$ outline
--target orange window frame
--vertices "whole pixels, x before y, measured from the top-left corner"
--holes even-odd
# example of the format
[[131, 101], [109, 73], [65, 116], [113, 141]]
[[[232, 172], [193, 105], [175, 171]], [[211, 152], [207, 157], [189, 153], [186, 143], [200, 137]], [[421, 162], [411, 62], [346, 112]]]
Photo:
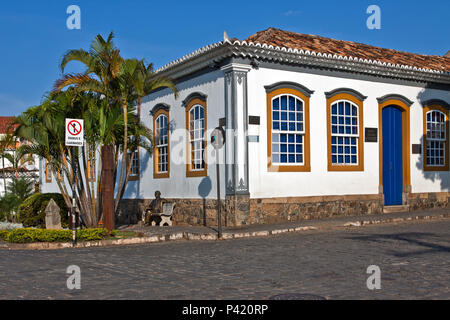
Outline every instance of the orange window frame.
[[[309, 112], [310, 98], [299, 91], [291, 88], [280, 88], [266, 94], [267, 98], [267, 145], [268, 167], [268, 172], [311, 172], [310, 159], [310, 131]], [[280, 95], [292, 95], [299, 99], [303, 102], [304, 129], [303, 142], [303, 165], [280, 165], [272, 163], [272, 99]]]
[[52, 174], [50, 169], [49, 167], [50, 165], [46, 160], [45, 165], [45, 178], [47, 183], [51, 183], [52, 181]]
[[[187, 158], [186, 171], [186, 177], [200, 177], [207, 176], [208, 165], [207, 164], [207, 137], [206, 133], [207, 129], [207, 102], [199, 98], [193, 98], [186, 106], [186, 136], [187, 134], [186, 141]], [[192, 108], [197, 105], [203, 106], [204, 112], [204, 141], [203, 139], [204, 147], [203, 158], [204, 164], [204, 168], [201, 170], [192, 170], [192, 152], [190, 130], [190, 123], [189, 115]]]
[[[449, 110], [439, 105], [431, 105], [423, 108], [423, 153], [422, 151], [423, 157], [423, 165], [424, 171], [449, 171]], [[446, 136], [445, 145], [445, 162], [444, 166], [433, 166], [427, 165], [427, 123], [426, 114], [431, 111], [438, 111], [442, 112], [445, 116], [445, 126], [446, 124], [445, 132]]]
[[[327, 99], [326, 105], [327, 107], [327, 149], [328, 171], [364, 171], [364, 148], [363, 111], [363, 102], [354, 96], [348, 93], [339, 93]], [[331, 124], [331, 107], [335, 102], [344, 100], [350, 102], [357, 106], [358, 110], [358, 134], [359, 132], [358, 141], [358, 153], [357, 157], [358, 165], [350, 165], [346, 164], [342, 165], [332, 163], [332, 148], [331, 144], [332, 140]]]
[[60, 167], [57, 172], [57, 180], [59, 181], [63, 181], [62, 170]]
[[[168, 138], [167, 146], [167, 155], [168, 161], [167, 168], [167, 172], [158, 173], [159, 161], [159, 157], [158, 148], [156, 145], [156, 141], [157, 137], [155, 137], [155, 146], [153, 156], [153, 176], [155, 179], [168, 178], [170, 177], [170, 131], [168, 127], [167, 134], [167, 140]], [[169, 127], [170, 120], [168, 111], [161, 109], [156, 112], [153, 116], [153, 126], [155, 135], [157, 134], [156, 121], [159, 116], [163, 115], [167, 117], [167, 124]]]

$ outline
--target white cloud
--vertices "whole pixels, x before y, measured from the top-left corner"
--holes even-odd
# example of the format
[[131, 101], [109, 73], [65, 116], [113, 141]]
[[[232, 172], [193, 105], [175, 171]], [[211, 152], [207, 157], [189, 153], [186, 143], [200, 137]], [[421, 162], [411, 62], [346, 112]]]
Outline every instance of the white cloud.
[[300, 15], [301, 11], [299, 10], [289, 10], [283, 14], [286, 16], [296, 16]]

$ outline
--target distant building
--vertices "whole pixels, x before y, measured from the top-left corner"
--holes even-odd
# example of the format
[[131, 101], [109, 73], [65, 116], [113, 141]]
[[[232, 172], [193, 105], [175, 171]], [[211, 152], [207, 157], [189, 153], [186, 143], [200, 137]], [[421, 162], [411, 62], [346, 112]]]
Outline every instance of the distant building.
[[[1, 156], [0, 159], [0, 196], [4, 196], [8, 183], [15, 177], [19, 178], [22, 177], [27, 177], [33, 179], [38, 187], [39, 177], [39, 157], [30, 155], [29, 157], [24, 157], [15, 163], [13, 163], [5, 157]], [[14, 129], [12, 125], [13, 117], [0, 116], [0, 141], [2, 141], [6, 138], [7, 134], [11, 134]], [[16, 139], [11, 143], [4, 145], [2, 150], [0, 150], [13, 156], [15, 156], [17, 148], [18, 148], [23, 144], [27, 142], [22, 139]]]

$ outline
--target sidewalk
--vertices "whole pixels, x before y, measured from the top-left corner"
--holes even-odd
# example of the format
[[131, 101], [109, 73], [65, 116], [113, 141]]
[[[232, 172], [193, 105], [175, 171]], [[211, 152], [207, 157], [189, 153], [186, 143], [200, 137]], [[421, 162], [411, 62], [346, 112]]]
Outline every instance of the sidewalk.
[[[374, 224], [421, 220], [438, 219], [450, 217], [450, 209], [434, 209], [421, 211], [382, 214], [338, 217], [334, 218], [319, 220], [308, 220], [296, 222], [286, 222], [275, 224], [252, 225], [237, 227], [223, 227], [223, 239], [228, 239], [255, 236], [265, 236], [289, 232], [294, 232], [308, 230], [328, 229], [339, 227], [356, 227]], [[217, 226], [187, 226], [157, 227], [147, 226], [132, 225], [128, 226], [122, 226], [119, 230], [128, 231], [133, 231], [141, 233], [146, 237], [159, 236], [173, 236], [183, 234], [183, 238], [190, 240], [213, 240], [217, 239]]]
[[[241, 226], [243, 227], [224, 227], [223, 232], [222, 239], [226, 240], [253, 237], [260, 237], [280, 234], [290, 232], [298, 232], [312, 230], [327, 230], [335, 228], [351, 228], [365, 226], [373, 224], [392, 223], [419, 220], [434, 220], [448, 218], [450, 217], [450, 209], [434, 209], [431, 210], [384, 214], [341, 217], [319, 220], [311, 220], [296, 222], [287, 222], [276, 224]], [[200, 226], [146, 227], [147, 226], [132, 225], [119, 227], [120, 231], [133, 231], [139, 233], [139, 237], [118, 239], [111, 239], [98, 241], [82, 242], [76, 244], [74, 248], [82, 248], [108, 246], [152, 243], [181, 240], [207, 240], [211, 241], [218, 240], [217, 229], [215, 225], [210, 227]], [[12, 250], [49, 250], [69, 248], [73, 248], [72, 243], [41, 243], [15, 244], [0, 242], [0, 248]]]

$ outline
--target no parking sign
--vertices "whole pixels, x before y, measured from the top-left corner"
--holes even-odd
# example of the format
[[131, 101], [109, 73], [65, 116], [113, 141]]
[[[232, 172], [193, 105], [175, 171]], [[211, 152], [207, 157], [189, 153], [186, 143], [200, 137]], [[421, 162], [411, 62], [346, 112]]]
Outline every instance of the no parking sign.
[[79, 147], [84, 145], [84, 120], [80, 119], [66, 119], [66, 125], [65, 142], [66, 146], [79, 146]]

